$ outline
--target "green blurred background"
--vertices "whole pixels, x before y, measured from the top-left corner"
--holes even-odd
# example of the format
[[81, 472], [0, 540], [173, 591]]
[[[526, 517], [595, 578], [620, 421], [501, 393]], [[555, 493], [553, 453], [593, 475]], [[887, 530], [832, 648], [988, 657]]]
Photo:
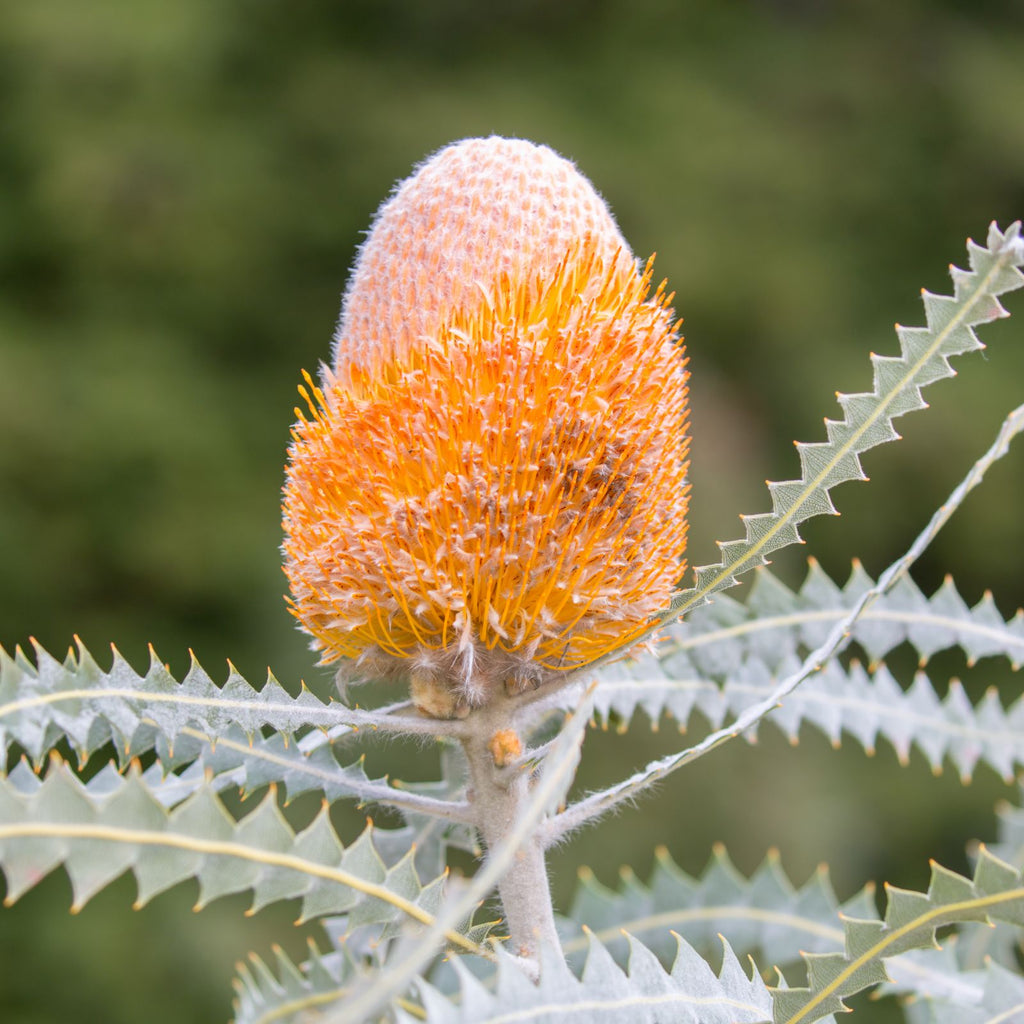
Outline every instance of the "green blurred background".
[[[181, 673], [190, 646], [216, 678], [228, 657], [254, 681], [271, 665], [286, 685], [326, 685], [285, 611], [279, 560], [279, 487], [299, 372], [326, 357], [348, 266], [377, 205], [419, 159], [454, 138], [495, 133], [541, 140], [574, 159], [607, 198], [638, 255], [656, 252], [686, 321], [693, 408], [693, 560], [713, 560], [713, 540], [738, 534], [737, 513], [765, 509], [764, 478], [785, 479], [798, 471], [789, 441], [822, 439], [821, 417], [838, 413], [832, 393], [870, 387], [868, 351], [894, 352], [893, 322], [920, 323], [918, 288], [947, 289], [946, 263], [964, 261], [964, 239], [1024, 215], [1024, 6], [1012, 0], [676, 2], [665, 0], [376, 0], [15, 0], [0, 9], [0, 641], [8, 648], [32, 636], [59, 655], [77, 632], [101, 659], [112, 641], [140, 668], [148, 641]], [[720, 839], [748, 872], [774, 844], [797, 881], [826, 859], [844, 899], [869, 878], [921, 886], [930, 855], [962, 869], [966, 839], [993, 835], [993, 802], [1012, 791], [985, 769], [967, 790], [952, 775], [934, 780], [918, 755], [901, 771], [889, 749], [870, 759], [850, 744], [837, 754], [813, 734], [794, 750], [766, 729], [758, 748], [735, 744], [665, 784], [653, 799], [584, 835], [552, 859], [557, 896], [566, 905], [581, 862], [610, 884], [624, 862], [646, 877], [657, 842], [694, 872]], [[293, 927], [294, 905], [244, 918], [245, 899], [223, 901], [194, 918], [187, 886], [132, 914], [133, 883], [124, 880], [72, 918], [68, 885], [58, 874], [0, 916], [0, 1019], [5, 1023], [226, 1021], [233, 963], [252, 948], [266, 955], [275, 939], [300, 956], [307, 933]], [[961, 379], [931, 388], [932, 413], [905, 421], [906, 442], [867, 456], [872, 482], [838, 491], [843, 518], [810, 524], [807, 549], [779, 559], [779, 571], [795, 584], [808, 550], [841, 579], [855, 554], [876, 574], [902, 551], [1021, 397], [1024, 363], [1019, 322], [986, 329], [991, 355], [960, 362]], [[929, 592], [951, 570], [970, 604], [989, 586], [1005, 614], [1024, 601], [1019, 569], [1024, 478], [1017, 452], [968, 503], [922, 562], [916, 577]], [[652, 735], [641, 723], [628, 736], [594, 735], [591, 785], [678, 745], [674, 727]], [[980, 664], [967, 678], [974, 692], [991, 682], [1015, 699], [1018, 683], [999, 665]], [[967, 668], [944, 658], [938, 682]], [[884, 1008], [867, 1007], [867, 1020], [890, 1020]]]

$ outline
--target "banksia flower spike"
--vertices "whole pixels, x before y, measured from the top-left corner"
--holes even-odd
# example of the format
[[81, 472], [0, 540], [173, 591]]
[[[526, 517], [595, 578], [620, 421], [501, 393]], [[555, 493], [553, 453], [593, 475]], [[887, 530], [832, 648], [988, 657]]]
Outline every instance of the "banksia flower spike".
[[686, 370], [665, 287], [651, 289], [651, 264], [639, 268], [602, 199], [574, 166], [543, 145], [491, 137], [457, 142], [426, 161], [382, 206], [358, 258], [342, 308], [332, 367], [302, 392], [308, 406], [293, 431], [284, 501], [285, 555], [293, 612], [323, 658], [351, 678], [408, 677], [415, 703], [426, 713], [445, 718], [559, 679], [636, 638], [667, 601], [683, 570], [687, 503]]

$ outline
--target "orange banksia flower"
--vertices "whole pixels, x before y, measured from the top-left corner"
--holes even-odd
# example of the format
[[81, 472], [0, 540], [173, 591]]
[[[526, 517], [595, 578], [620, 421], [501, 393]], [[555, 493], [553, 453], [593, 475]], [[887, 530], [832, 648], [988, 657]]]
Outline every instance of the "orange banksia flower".
[[429, 715], [450, 716], [555, 680], [637, 637], [668, 599], [683, 570], [687, 503], [686, 370], [676, 326], [663, 288], [651, 291], [651, 267], [639, 268], [601, 198], [573, 165], [547, 148], [518, 139], [466, 139], [433, 156], [382, 206], [357, 262], [343, 305], [332, 368], [304, 394], [309, 408], [294, 428], [284, 498], [285, 557], [293, 611], [325, 663], [337, 663], [348, 678], [406, 675], [416, 704]]

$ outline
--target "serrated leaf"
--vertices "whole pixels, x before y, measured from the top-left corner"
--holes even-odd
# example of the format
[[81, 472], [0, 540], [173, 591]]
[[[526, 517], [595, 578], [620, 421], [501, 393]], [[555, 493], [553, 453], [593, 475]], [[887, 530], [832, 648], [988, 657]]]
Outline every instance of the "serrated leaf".
[[[914, 1001], [908, 1008], [908, 1020], [915, 1024], [1017, 1024], [1024, 1019], [1024, 980], [1017, 971], [990, 961], [983, 970], [957, 973], [955, 966], [950, 967], [946, 986], [940, 983], [936, 991], [914, 992]], [[938, 959], [940, 953], [933, 950], [933, 959]]]
[[[696, 710], [717, 728], [732, 708], [718, 685], [733, 679], [752, 658], [768, 667], [777, 677], [781, 666], [822, 643], [836, 623], [842, 620], [874, 582], [857, 562], [846, 584], [840, 588], [813, 559], [801, 589], [794, 593], [765, 568], [759, 569], [744, 604], [720, 594], [686, 618], [668, 627], [655, 650], [635, 659], [608, 664], [599, 670], [600, 685], [595, 695], [595, 715], [600, 722], [617, 721], [624, 729], [639, 710], [655, 722], [666, 713], [684, 724]], [[1024, 659], [1024, 612], [1004, 621], [988, 593], [973, 609], [966, 606], [949, 577], [929, 599], [906, 575], [888, 592], [875, 599], [851, 627], [852, 637], [877, 662], [905, 641], [911, 643], [923, 664], [937, 651], [959, 646], [972, 662], [987, 656], [1005, 656], [1015, 669]]]
[[[1024, 806], [1016, 806], [1004, 801], [997, 806], [997, 842], [989, 845], [990, 852], [1007, 863], [1019, 868], [1024, 868]], [[1018, 790], [1019, 797], [1024, 804], [1024, 784]]]
[[[583, 798], [543, 826], [543, 841], [549, 845], [586, 822], [637, 796], [644, 790], [720, 746], [755, 729], [761, 721], [778, 710], [798, 687], [837, 658], [851, 641], [851, 629], [872, 601], [889, 592], [927, 547], [969, 493], [980, 483], [991, 466], [1008, 453], [1011, 441], [1024, 430], [1024, 405], [1020, 405], [1005, 418], [993, 442], [937, 510], [906, 552], [886, 569], [873, 586], [863, 592], [848, 613], [832, 627], [824, 641], [804, 657], [795, 668], [781, 679], [764, 698], [744, 708], [731, 723], [712, 730], [696, 743], [674, 753], [650, 762], [625, 780]], [[1024, 243], [1018, 246], [1024, 255]]]
[[124, 760], [151, 748], [160, 736], [172, 748], [184, 728], [191, 725], [214, 737], [237, 731], [253, 736], [266, 725], [288, 735], [313, 724], [324, 728], [344, 722], [351, 712], [339, 703], [325, 704], [307, 689], [293, 699], [270, 674], [262, 690], [255, 690], [232, 668], [224, 685], [218, 688], [194, 658], [185, 679], [178, 683], [151, 649], [151, 663], [145, 675], [138, 675], [115, 649], [110, 670], [102, 670], [81, 643], [62, 663], [36, 645], [36, 665], [32, 665], [19, 650], [13, 658], [0, 647], [0, 766], [5, 762], [10, 744], [17, 743], [37, 762], [65, 736], [83, 760], [109, 741]]
[[976, 969], [964, 970], [957, 955], [958, 937], [954, 935], [946, 939], [941, 948], [912, 950], [888, 962], [886, 966], [889, 980], [880, 987], [878, 994], [908, 996], [921, 1000], [950, 1002], [963, 1007], [981, 1005], [984, 989], [985, 971]]
[[357, 966], [342, 947], [332, 953], [322, 955], [311, 942], [309, 960], [300, 965], [295, 964], [279, 946], [274, 948], [275, 964], [271, 967], [255, 954], [250, 954], [250, 964], [238, 964], [238, 976], [235, 981], [234, 1024], [296, 1024], [300, 1021], [309, 1021], [311, 1013], [328, 1008], [344, 996], [351, 980], [357, 972]]
[[[322, 952], [310, 939], [308, 959], [298, 965], [278, 946], [273, 947], [274, 961], [269, 965], [257, 954], [249, 954], [249, 964], [240, 963], [234, 984], [235, 992], [233, 1024], [303, 1024], [322, 1019], [351, 991], [353, 984], [368, 972], [385, 967], [391, 946], [386, 940], [386, 934], [380, 926], [354, 927], [347, 916], [325, 918], [322, 922], [329, 941], [328, 952]], [[494, 923], [486, 923], [468, 929], [465, 936], [478, 944], [486, 941]], [[489, 975], [494, 975], [493, 962], [468, 956], [458, 958], [460, 963], [475, 962]], [[450, 958], [439, 960], [439, 967], [448, 969]]]
[[[771, 999], [759, 976], [748, 977], [730, 947], [725, 945], [722, 969], [716, 976], [712, 968], [680, 938], [671, 971], [666, 971], [652, 952], [635, 939], [630, 939], [629, 968], [623, 971], [596, 937], [591, 939], [587, 959], [580, 979], [556, 956], [543, 957], [539, 982], [534, 983], [510, 955], [500, 952], [494, 988], [486, 987], [456, 961], [460, 977], [460, 1001], [455, 1003], [421, 979], [417, 984], [429, 1024], [503, 1024], [514, 1020], [518, 1024], [564, 1024], [565, 1019], [610, 1024], [657, 1024], [758, 1024], [771, 1020]], [[399, 1012], [399, 1020], [414, 1021], [415, 1017]]]
[[[685, 623], [674, 624], [663, 646], [662, 658], [685, 653], [706, 674], [715, 675], [714, 667], [721, 657], [716, 650], [726, 642], [738, 652], [732, 656], [741, 660], [751, 651], [770, 664], [777, 663], [797, 649], [818, 647], [832, 629], [876, 583], [857, 562], [843, 588], [832, 582], [813, 558], [799, 592], [792, 592], [766, 569], [758, 570], [745, 604], [739, 604], [723, 595], [693, 613]], [[972, 609], [966, 605], [949, 576], [931, 597], [926, 597], [908, 576], [902, 576], [890, 590], [875, 599], [852, 626], [853, 638], [874, 662], [880, 660], [905, 641], [914, 648], [922, 664], [938, 651], [958, 646], [972, 663], [986, 656], [1005, 656], [1016, 669], [1024, 660], [1024, 612], [1004, 621], [989, 593]]]
[[[61, 864], [71, 879], [76, 910], [119, 874], [131, 869], [138, 883], [138, 906], [185, 878], [196, 877], [200, 887], [199, 906], [228, 893], [252, 890], [254, 910], [278, 899], [301, 899], [303, 919], [345, 912], [355, 924], [404, 920], [431, 923], [444, 886], [444, 875], [422, 886], [411, 864], [411, 854], [390, 868], [376, 850], [371, 827], [346, 849], [331, 825], [326, 805], [308, 827], [296, 835], [281, 815], [273, 791], [247, 816], [236, 822], [211, 788], [203, 788], [170, 812], [159, 803], [136, 771], [101, 797], [89, 791], [62, 762], [55, 762], [41, 786], [27, 794], [9, 780], [0, 780], [0, 866], [7, 880], [7, 903], [13, 902]], [[449, 941], [479, 953], [479, 948], [457, 932], [449, 932]]]
[[845, 1009], [844, 998], [886, 979], [883, 960], [906, 951], [936, 946], [936, 930], [942, 926], [964, 922], [1002, 921], [1019, 925], [1024, 923], [1024, 885], [1018, 870], [998, 859], [982, 846], [972, 880], [933, 863], [931, 882], [927, 894], [887, 887], [888, 902], [884, 921], [869, 919], [845, 919], [846, 953], [805, 956], [809, 981], [808, 988], [776, 990], [774, 994], [774, 1024], [806, 1024]]
[[[832, 661], [793, 692], [765, 718], [795, 742], [804, 724], [817, 728], [837, 746], [844, 735], [852, 737], [870, 753], [884, 740], [894, 749], [901, 762], [907, 763], [912, 749], [918, 749], [937, 772], [948, 757], [964, 782], [971, 780], [978, 763], [986, 763], [1005, 780], [1012, 781], [1015, 771], [1024, 765], [1024, 698], [1004, 709], [996, 691], [989, 689], [977, 705], [972, 705], [962, 686], [954, 679], [944, 697], [938, 696], [924, 672], [915, 673], [913, 684], [905, 691], [883, 664], [871, 674], [855, 661], [848, 669]], [[602, 681], [598, 703], [604, 714], [617, 707], [624, 713], [645, 701], [691, 714], [700, 711], [715, 729], [770, 695], [781, 680], [797, 669], [800, 663], [794, 654], [773, 672], [753, 655], [740, 665], [723, 688], [693, 675], [676, 679], [648, 676], [634, 680]], [[757, 736], [752, 729], [743, 735], [751, 741]]]
[[270, 673], [263, 688], [257, 691], [229, 664], [228, 679], [219, 688], [193, 657], [190, 670], [179, 684], [150, 648], [151, 664], [144, 675], [138, 675], [114, 648], [111, 669], [103, 671], [78, 640], [61, 663], [35, 644], [36, 664], [32, 664], [18, 648], [13, 657], [0, 646], [0, 770], [5, 769], [11, 743], [20, 744], [37, 764], [62, 738], [67, 740], [83, 762], [107, 742], [112, 742], [122, 765], [142, 753], [158, 747], [168, 766], [183, 763], [175, 748], [180, 739], [191, 751], [197, 742], [184, 731], [190, 727], [213, 741], [230, 734], [256, 737], [267, 726], [288, 739], [303, 731], [302, 745], [308, 753], [338, 736], [360, 730], [441, 737], [451, 731], [451, 723], [404, 712], [405, 704], [376, 710], [353, 709], [333, 700], [326, 704], [304, 687], [297, 697], [291, 697]]
[[[655, 654], [603, 667], [595, 697], [595, 716], [601, 722], [618, 721], [623, 729], [641, 708], [653, 721], [668, 713], [684, 724], [697, 711], [716, 729], [767, 697], [781, 681], [797, 669], [806, 649], [817, 645], [875, 582], [857, 565], [844, 589], [835, 585], [814, 562], [799, 593], [792, 592], [766, 570], [760, 570], [747, 602], [740, 604], [723, 595], [696, 611], [687, 622], [674, 624]], [[854, 661], [848, 669], [833, 661], [787, 696], [781, 707], [765, 717], [795, 741], [803, 724], [818, 728], [836, 745], [846, 733], [870, 752], [884, 739], [904, 762], [916, 747], [937, 771], [948, 756], [965, 782], [970, 779], [980, 761], [1009, 781], [1024, 762], [1024, 699], [1004, 709], [996, 691], [990, 690], [973, 706], [958, 681], [952, 681], [944, 698], [938, 695], [922, 669], [905, 691], [883, 664], [870, 673]], [[875, 600], [853, 626], [852, 634], [872, 655], [881, 656], [907, 640], [916, 647], [922, 661], [937, 650], [959, 644], [971, 659], [1001, 653], [1014, 663], [1024, 655], [1024, 617], [1003, 621], [989, 595], [970, 610], [949, 578], [929, 600], [906, 576], [892, 589]]]
[[[376, 803], [396, 808], [411, 825], [401, 855], [405, 854], [415, 839], [417, 867], [434, 876], [444, 868], [446, 850], [451, 847], [474, 851], [475, 839], [469, 820], [464, 777], [448, 765], [451, 754], [442, 756], [443, 779], [437, 782], [394, 784], [387, 777], [371, 778], [365, 772], [363, 758], [347, 766], [339, 763], [334, 745], [321, 743], [307, 745], [305, 736], [296, 742], [278, 733], [248, 737], [237, 727], [215, 739], [189, 725], [181, 729], [172, 754], [161, 736], [156, 741], [157, 761], [144, 775], [158, 801], [171, 808], [205, 785], [218, 791], [238, 787], [244, 794], [275, 784], [289, 801], [306, 792], [321, 792], [328, 802], [355, 797], [361, 804]], [[388, 846], [394, 846], [394, 833], [389, 833]], [[168, 765], [179, 769], [164, 775]], [[308, 734], [308, 738], [319, 739], [319, 734]], [[388, 850], [380, 850], [387, 860]]]
[[[1019, 221], [1003, 232], [991, 224], [985, 248], [968, 242], [969, 270], [951, 268], [955, 293], [952, 298], [923, 293], [927, 328], [896, 328], [901, 351], [899, 357], [872, 356], [873, 388], [870, 393], [837, 396], [844, 415], [842, 420], [826, 420], [827, 442], [798, 445], [802, 473], [798, 480], [768, 483], [773, 511], [741, 518], [745, 529], [745, 538], [718, 543], [722, 559], [717, 564], [694, 567], [695, 586], [677, 593], [669, 606], [644, 635], [654, 634], [665, 624], [686, 615], [716, 593], [737, 584], [739, 575], [767, 563], [768, 554], [800, 540], [799, 525], [813, 516], [835, 513], [829, 491], [843, 481], [865, 479], [859, 456], [874, 446], [899, 438], [891, 422], [896, 418], [926, 406], [920, 391], [933, 381], [954, 375], [948, 359], [983, 347], [972, 328], [977, 325], [1006, 315], [996, 296], [1024, 286], [1024, 277], [1018, 268], [1024, 264], [1024, 248], [1021, 244]], [[620, 652], [612, 652], [597, 663], [613, 660]]]
[[[177, 683], [151, 650], [150, 670], [140, 677], [115, 650], [111, 670], [103, 672], [79, 643], [77, 655], [70, 653], [62, 664], [37, 647], [37, 666], [33, 666], [19, 649], [12, 658], [0, 647], [0, 766], [5, 763], [11, 742], [20, 743], [40, 766], [45, 753], [66, 737], [82, 762], [108, 742], [113, 742], [123, 768], [137, 754], [153, 749], [158, 760], [145, 774], [152, 792], [169, 808], [205, 786], [218, 790], [236, 786], [245, 793], [273, 783], [290, 798], [318, 789], [330, 800], [346, 797], [386, 804], [406, 813], [435, 816], [414, 854], [421, 869], [436, 875], [443, 867], [447, 846], [473, 847], [464, 799], [443, 782], [444, 796], [393, 786], [388, 779], [369, 779], [360, 763], [341, 766], [329, 737], [354, 731], [344, 726], [414, 732], [430, 721], [351, 709], [334, 702], [324, 704], [305, 688], [297, 698], [290, 697], [271, 676], [263, 690], [257, 691], [232, 669], [224, 688], [217, 688], [195, 660], [183, 683]], [[382, 855], [395, 862], [412, 848], [415, 837], [393, 829], [384, 835]], [[267, 725], [276, 730], [265, 738], [260, 730]]]
[[842, 949], [844, 933], [839, 914], [863, 916], [875, 912], [870, 892], [866, 889], [841, 906], [824, 871], [817, 872], [799, 889], [791, 883], [782, 870], [777, 853], [770, 853], [758, 870], [748, 879], [739, 873], [722, 847], [716, 847], [713, 857], [700, 877], [691, 877], [679, 868], [663, 848], [658, 851], [650, 880], [644, 885], [629, 872], [616, 891], [604, 887], [584, 871], [570, 910], [560, 924], [566, 955], [573, 957], [586, 947], [585, 934], [593, 933], [621, 964], [629, 948], [622, 932], [635, 936], [665, 960], [674, 953], [676, 932], [705, 957], [713, 954], [722, 936], [739, 956], [757, 954], [758, 963], [780, 965], [799, 961], [801, 952], [819, 952]]
[[[856, 662], [848, 670], [832, 662], [785, 699], [781, 708], [766, 717], [794, 741], [804, 723], [817, 727], [837, 746], [843, 734], [851, 736], [871, 753], [882, 739], [894, 749], [901, 763], [908, 762], [911, 749], [918, 749], [937, 772], [948, 757], [965, 783], [971, 780], [978, 763], [986, 763], [1006, 781], [1013, 781], [1015, 770], [1024, 764], [1024, 700], [1004, 709], [995, 690], [989, 690], [975, 707], [960, 684], [952, 680], [945, 698], [939, 697], [924, 672], [917, 672], [910, 688], [904, 691], [884, 665], [871, 674]], [[725, 694], [731, 712], [737, 714], [772, 691], [775, 679], [762, 664], [751, 659], [734, 682], [726, 685]], [[779, 671], [781, 676], [799, 665], [795, 659]]]

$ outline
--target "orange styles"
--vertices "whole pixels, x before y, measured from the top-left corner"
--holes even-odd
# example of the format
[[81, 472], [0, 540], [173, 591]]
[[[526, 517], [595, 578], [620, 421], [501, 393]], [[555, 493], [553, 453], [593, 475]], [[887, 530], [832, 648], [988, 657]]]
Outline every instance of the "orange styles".
[[532, 142], [493, 138], [461, 141], [432, 157], [383, 205], [358, 259], [344, 302], [333, 367], [305, 396], [308, 407], [293, 430], [284, 500], [285, 562], [294, 613], [326, 663], [336, 663], [351, 678], [406, 674], [418, 707], [435, 716], [462, 714], [494, 697], [550, 683], [635, 638], [666, 603], [683, 569], [687, 504], [686, 371], [667, 295], [651, 288], [650, 267], [639, 269], [602, 200], [572, 164]]

